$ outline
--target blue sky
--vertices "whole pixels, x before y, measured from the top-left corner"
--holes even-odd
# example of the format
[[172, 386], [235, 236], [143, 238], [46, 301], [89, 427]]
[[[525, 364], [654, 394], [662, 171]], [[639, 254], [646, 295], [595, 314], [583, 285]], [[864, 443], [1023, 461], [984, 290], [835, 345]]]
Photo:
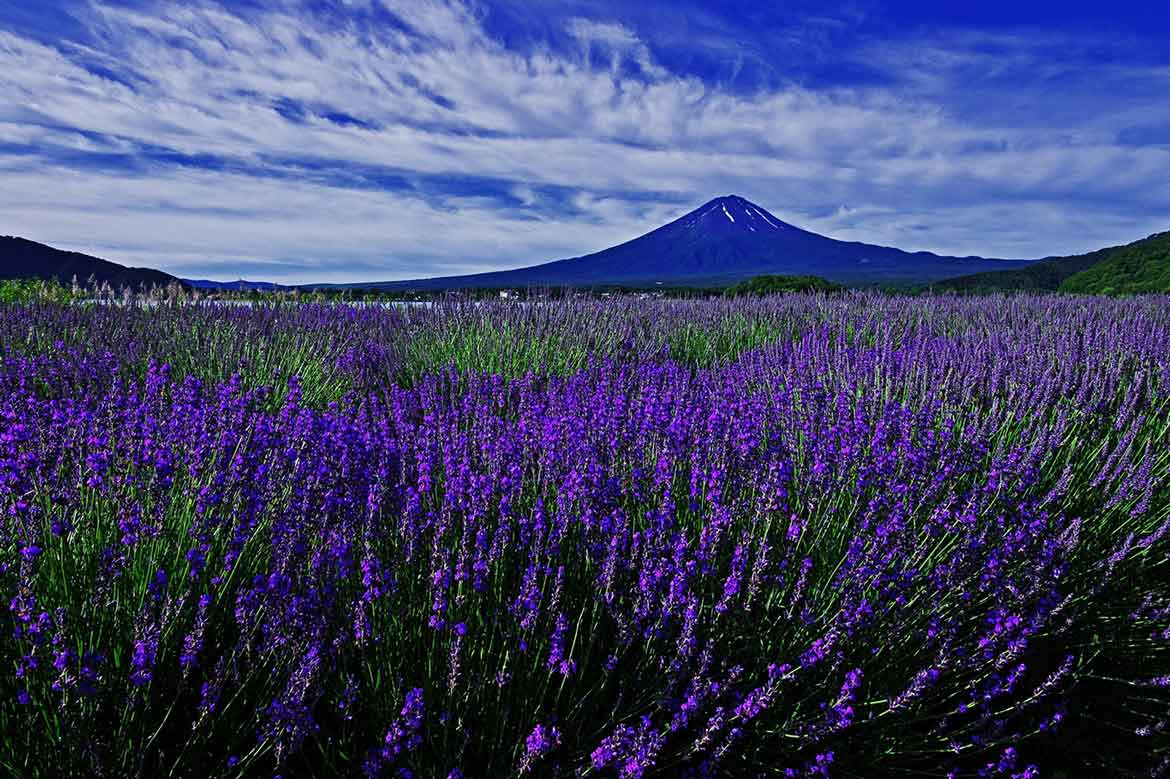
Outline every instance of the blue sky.
[[0, 0], [0, 231], [192, 277], [255, 278], [289, 282], [382, 280], [515, 267], [595, 251], [636, 236], [719, 194], [741, 194], [795, 224], [837, 237], [954, 254], [1029, 258], [1092, 249], [1170, 229], [1170, 15], [1153, 4], [716, 2], [640, 0], [241, 0], [230, 2], [131, 0]]

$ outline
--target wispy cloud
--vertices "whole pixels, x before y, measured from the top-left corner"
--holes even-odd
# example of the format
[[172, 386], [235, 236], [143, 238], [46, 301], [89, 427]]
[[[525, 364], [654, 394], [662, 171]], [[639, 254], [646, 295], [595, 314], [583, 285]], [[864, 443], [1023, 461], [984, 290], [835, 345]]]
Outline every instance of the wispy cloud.
[[[862, 41], [851, 55], [885, 74], [880, 83], [776, 86], [747, 92], [665, 66], [654, 54], [653, 42], [615, 19], [577, 15], [564, 20], [565, 45], [510, 46], [488, 32], [485, 7], [444, 0], [348, 0], [328, 10], [291, 0], [277, 0], [242, 11], [211, 3], [86, 4], [73, 9], [87, 35], [64, 41], [0, 31], [0, 230], [191, 275], [236, 276], [241, 265], [279, 281], [396, 278], [517, 266], [592, 251], [631, 237], [717, 193], [740, 192], [794, 221], [844, 237], [946, 252], [1033, 256], [1121, 241], [1166, 225], [1170, 148], [1153, 113], [1123, 118], [1143, 96], [1099, 97], [1088, 83], [1060, 82], [1082, 110], [1109, 104], [1115, 119], [1091, 111], [1039, 121], [1018, 98], [1042, 101], [1044, 81], [1068, 67], [1045, 45], [1021, 40], [897, 40], [882, 47]], [[1126, 77], [1160, 85], [1170, 78], [1162, 65], [1133, 66]], [[996, 68], [1040, 74], [1015, 92], [995, 84], [1006, 77]], [[976, 110], [996, 96], [1005, 102], [1001, 111]]]

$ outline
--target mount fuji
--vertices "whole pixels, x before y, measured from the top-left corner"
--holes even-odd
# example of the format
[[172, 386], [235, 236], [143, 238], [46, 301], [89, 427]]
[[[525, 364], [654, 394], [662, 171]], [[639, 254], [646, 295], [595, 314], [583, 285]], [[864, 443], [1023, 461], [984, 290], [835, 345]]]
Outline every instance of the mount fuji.
[[927, 252], [908, 252], [894, 248], [836, 240], [788, 224], [761, 207], [741, 197], [732, 195], [716, 198], [672, 222], [632, 240], [600, 252], [519, 269], [449, 277], [353, 285], [388, 290], [521, 287], [553, 285], [724, 285], [762, 274], [815, 275], [832, 281], [854, 284], [897, 282], [924, 283], [979, 272], [1016, 269], [1029, 265], [1028, 261], [941, 256]]

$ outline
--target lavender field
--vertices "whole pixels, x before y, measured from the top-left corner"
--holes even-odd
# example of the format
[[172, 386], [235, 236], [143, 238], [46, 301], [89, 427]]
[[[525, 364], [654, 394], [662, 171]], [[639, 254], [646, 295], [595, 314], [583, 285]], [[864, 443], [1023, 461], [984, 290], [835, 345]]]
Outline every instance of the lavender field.
[[861, 293], [729, 301], [576, 301], [393, 308], [283, 303], [240, 307], [183, 302], [120, 306], [33, 303], [0, 308], [0, 771], [18, 776], [711, 777], [924, 777], [1163, 776], [1170, 767], [1170, 302], [1166, 298], [892, 297]]

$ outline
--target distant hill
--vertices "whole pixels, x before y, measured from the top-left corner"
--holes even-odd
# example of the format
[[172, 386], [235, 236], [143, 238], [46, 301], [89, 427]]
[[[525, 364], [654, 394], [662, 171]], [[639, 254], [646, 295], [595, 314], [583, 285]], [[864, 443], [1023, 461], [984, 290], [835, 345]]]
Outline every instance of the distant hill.
[[1110, 294], [1170, 293], [1170, 232], [1155, 235], [1142, 241], [1111, 251], [1107, 257], [1063, 281], [1060, 287], [1060, 291], [1075, 293]]
[[1106, 286], [1119, 292], [1137, 290], [1121, 289], [1127, 285], [1158, 287], [1159, 269], [1163, 285], [1161, 290], [1140, 290], [1145, 291], [1166, 291], [1167, 247], [1170, 243], [1170, 233], [1162, 233], [1127, 245], [1111, 247], [1084, 254], [1046, 258], [1021, 268], [966, 275], [930, 284], [935, 291], [976, 292], [996, 292], [1017, 291], [1050, 292], [1060, 291], [1105, 292]]
[[1028, 262], [1017, 260], [992, 260], [976, 257], [945, 257], [926, 252], [911, 253], [899, 249], [833, 239], [790, 225], [742, 197], [728, 196], [715, 199], [668, 224], [618, 246], [589, 255], [513, 270], [460, 276], [352, 285], [393, 290], [417, 290], [551, 286], [594, 286], [612, 284], [635, 286], [667, 285], [722, 286], [763, 274], [814, 275], [839, 283], [874, 284], [897, 282], [928, 282], [961, 275], [999, 269], [1027, 267]]
[[941, 291], [968, 292], [1044, 291], [1055, 292], [1065, 280], [1103, 260], [1119, 246], [1096, 251], [1089, 254], [1046, 258], [1024, 268], [970, 274], [937, 282], [931, 285], [933, 289]]
[[126, 267], [106, 260], [75, 252], [66, 251], [17, 237], [0, 237], [0, 279], [19, 279], [23, 278], [52, 279], [67, 285], [74, 279], [85, 286], [92, 279], [99, 284], [106, 283], [116, 287], [144, 288], [154, 286], [166, 286], [172, 283], [184, 284], [180, 279], [158, 270]]
[[274, 291], [295, 289], [295, 287], [283, 285], [272, 282], [268, 282], [241, 280], [226, 282], [202, 279], [184, 279], [185, 282], [196, 289], [238, 291]]

